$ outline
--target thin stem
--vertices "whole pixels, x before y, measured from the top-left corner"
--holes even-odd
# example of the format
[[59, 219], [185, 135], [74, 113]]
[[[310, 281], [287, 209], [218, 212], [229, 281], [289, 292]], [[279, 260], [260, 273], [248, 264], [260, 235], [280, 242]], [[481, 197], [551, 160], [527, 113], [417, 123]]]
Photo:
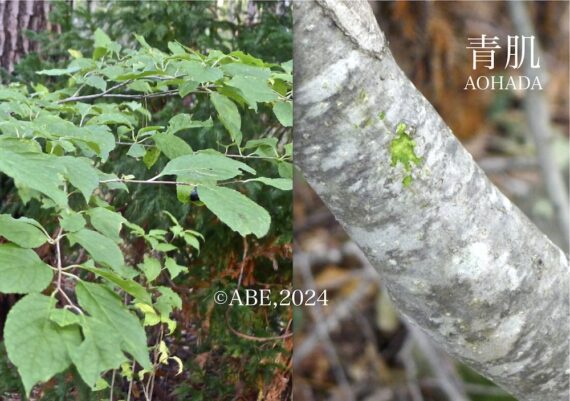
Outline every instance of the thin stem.
[[[127, 94], [111, 93], [111, 92], [133, 81], [129, 80], [116, 85], [103, 92], [91, 95], [77, 96], [73, 96], [58, 101], [57, 103], [60, 104], [75, 101], [79, 101], [90, 100], [100, 98], [108, 98], [139, 99], [145, 99], [179, 95], [179, 91], [178, 89], [148, 94]], [[194, 93], [211, 93], [211, 88], [215, 88], [215, 86], [210, 87], [204, 86], [192, 92]]]
[[242, 261], [240, 270], [240, 274], [238, 279], [237, 288], [238, 289], [240, 288], [243, 276], [244, 269], [247, 257], [248, 249], [248, 245], [247, 238], [243, 236], [243, 245], [244, 247]]
[[134, 373], [135, 366], [135, 362], [134, 359], [132, 363], [131, 372], [132, 376], [130, 381], [129, 384], [128, 392], [127, 397], [127, 401], [130, 401], [131, 399], [132, 390], [134, 379], [135, 371]]
[[94, 99], [107, 96], [113, 91], [129, 84], [133, 80], [127, 80], [111, 87], [106, 90], [102, 92], [97, 94], [80, 96], [75, 96], [75, 95], [65, 99], [63, 99], [57, 102], [59, 104], [75, 101]]
[[226, 154], [225, 156], [232, 158], [252, 159], [257, 159], [276, 160], [281, 160], [284, 158], [280, 157], [259, 156], [257, 155], [248, 155], [238, 154], [240, 155], [232, 154]]
[[124, 179], [118, 178], [120, 179], [114, 179], [99, 181], [102, 183], [118, 182], [127, 183], [149, 184], [157, 184], [178, 185], [195, 185], [191, 183], [178, 182], [174, 181], [161, 181], [143, 180], [138, 180]]
[[78, 313], [83, 314], [83, 311], [77, 306], [74, 303], [67, 294], [63, 288], [63, 275], [72, 276], [77, 279], [80, 278], [70, 273], [65, 272], [62, 263], [62, 256], [60, 243], [61, 239], [66, 236], [62, 235], [63, 229], [60, 227], [57, 234], [55, 239], [56, 255], [56, 261], [57, 277], [55, 293], [60, 293], [63, 298], [67, 303], [69, 307], [77, 311]]
[[60, 227], [57, 234], [55, 242], [56, 249], [57, 265], [58, 274], [57, 281], [57, 291], [62, 291], [61, 284], [62, 286], [62, 264], [61, 249], [60, 244], [61, 236], [63, 229]]
[[116, 375], [116, 369], [113, 369], [112, 374], [112, 378], [110, 386], [110, 390], [109, 401], [113, 401], [114, 390]]
[[[159, 350], [160, 344], [163, 341], [164, 337], [164, 328], [161, 324], [158, 342], [158, 347], [155, 346], [154, 361], [154, 366], [157, 366], [159, 359], [160, 354]], [[151, 399], [154, 391], [155, 380], [156, 376], [154, 369], [151, 374], [151, 378], [149, 380], [149, 386], [148, 393]]]
[[143, 144], [139, 142], [126, 142], [116, 141], [115, 143], [116, 145], [131, 146], [137, 144], [146, 147], [151, 147], [154, 145], [147, 144]]

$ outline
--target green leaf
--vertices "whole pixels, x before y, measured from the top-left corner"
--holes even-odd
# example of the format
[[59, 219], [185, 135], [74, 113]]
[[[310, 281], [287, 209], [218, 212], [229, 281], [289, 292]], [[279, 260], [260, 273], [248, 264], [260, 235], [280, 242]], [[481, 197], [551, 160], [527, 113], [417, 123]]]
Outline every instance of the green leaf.
[[75, 324], [79, 324], [81, 320], [81, 317], [67, 309], [52, 309], [49, 315], [49, 319], [57, 324], [58, 326], [63, 327], [69, 326]]
[[199, 83], [210, 82], [217, 81], [223, 77], [223, 71], [216, 67], [211, 67], [205, 64], [195, 61], [182, 60], [178, 63], [178, 67], [180, 71], [188, 75], [190, 79]]
[[39, 75], [54, 76], [58, 76], [70, 74], [80, 71], [80, 67], [78, 66], [70, 66], [64, 69], [56, 69], [42, 70], [35, 73]]
[[237, 107], [230, 99], [223, 95], [216, 93], [212, 93], [210, 98], [218, 114], [219, 119], [230, 134], [233, 141], [239, 145], [242, 141], [241, 124], [241, 117]]
[[151, 47], [146, 41], [144, 37], [140, 35], [134, 34], [134, 35], [136, 39], [141, 45], [142, 46], [146, 49], [151, 49]]
[[102, 78], [98, 76], [93, 75], [89, 75], [85, 80], [85, 84], [100, 90], [102, 92], [106, 91], [107, 85], [106, 81]]
[[104, 50], [117, 53], [120, 51], [121, 47], [118, 43], [112, 41], [106, 33], [98, 27], [94, 34], [94, 59], [97, 59], [101, 57], [105, 54], [105, 51], [100, 51], [100, 49], [104, 49]]
[[177, 198], [181, 203], [186, 204], [190, 202], [190, 197], [193, 189], [191, 186], [185, 185], [176, 185], [177, 194]]
[[246, 143], [243, 149], [256, 149], [253, 153], [264, 157], [273, 157], [273, 158], [278, 156], [277, 147], [278, 142], [277, 138], [273, 137], [265, 138], [250, 140]]
[[65, 175], [72, 185], [78, 189], [82, 194], [88, 203], [92, 193], [99, 186], [99, 177], [96, 169], [90, 163], [89, 159], [69, 156], [62, 156], [58, 161], [65, 167]]
[[165, 167], [160, 175], [176, 175], [179, 181], [194, 183], [213, 182], [233, 178], [244, 173], [242, 171], [248, 172], [252, 174], [256, 174], [255, 170], [243, 163], [219, 154], [213, 153], [197, 153], [195, 154], [182, 156], [170, 161]]
[[181, 45], [177, 42], [168, 42], [168, 47], [170, 51], [171, 51], [173, 55], [183, 55], [187, 54], [182, 45]]
[[260, 80], [265, 81], [269, 79], [271, 75], [271, 69], [267, 68], [255, 66], [239, 63], [229, 63], [225, 64], [221, 67], [224, 72], [225, 73], [232, 76], [243, 76], [252, 77]]
[[293, 60], [289, 60], [289, 61], [282, 63], [281, 66], [283, 69], [285, 71], [290, 74], [291, 73], [292, 73], [293, 64]]
[[152, 88], [149, 83], [145, 80], [139, 80], [132, 82], [127, 85], [127, 88], [131, 90], [138, 91], [136, 92], [150, 93], [152, 92]]
[[157, 147], [168, 159], [172, 160], [184, 155], [192, 154], [193, 152], [192, 148], [185, 141], [178, 137], [174, 135], [165, 133], [160, 133], [153, 135], [152, 139], [153, 139]]
[[119, 368], [121, 364], [128, 361], [121, 348], [121, 344], [122, 338], [106, 320], [92, 317], [87, 317], [82, 320], [81, 325], [84, 339], [82, 343], [71, 351], [70, 355], [72, 360], [84, 382], [94, 390], [102, 373], [108, 370]]
[[77, 232], [67, 234], [71, 245], [78, 243], [91, 255], [96, 262], [106, 265], [116, 270], [120, 269], [124, 264], [124, 260], [123, 255], [120, 249], [113, 240], [95, 231], [87, 229], [82, 229]]
[[71, 211], [66, 212], [62, 213], [60, 223], [62, 229], [68, 232], [75, 232], [85, 227], [86, 221], [82, 215], [78, 213]]
[[151, 169], [154, 164], [158, 161], [161, 152], [159, 148], [155, 147], [151, 147], [153, 148], [148, 148], [143, 158], [143, 162], [147, 168], [147, 169]]
[[292, 179], [286, 178], [276, 178], [260, 177], [255, 179], [251, 179], [248, 181], [256, 181], [261, 182], [267, 185], [283, 190], [288, 191], [293, 189], [293, 183]]
[[27, 187], [37, 191], [49, 197], [58, 205], [63, 206], [67, 206], [67, 195], [60, 187], [63, 183], [62, 177], [63, 171], [62, 167], [58, 164], [56, 157], [43, 154], [31, 153], [17, 153], [4, 149], [0, 148], [0, 171], [13, 178], [18, 187]]
[[69, 351], [80, 344], [81, 339], [78, 327], [73, 325], [64, 327], [59, 326], [50, 320], [50, 311], [55, 308], [55, 299], [39, 294], [29, 294], [21, 300], [11, 309], [6, 322], [6, 326], [4, 331], [5, 343], [9, 359], [16, 366], [21, 377], [27, 395], [29, 395], [34, 385], [39, 382], [44, 382], [68, 368], [71, 363]]
[[15, 219], [9, 215], [5, 214], [0, 214], [0, 235], [10, 241], [24, 248], [36, 248], [44, 244], [48, 239], [44, 233], [35, 225], [40, 225], [34, 220], [25, 218]]
[[278, 99], [279, 95], [272, 89], [268, 86], [267, 82], [258, 78], [245, 76], [235, 76], [226, 84], [233, 87], [239, 89], [243, 97], [247, 102], [251, 108], [257, 111], [257, 102], [270, 102]]
[[110, 174], [99, 172], [98, 171], [98, 175], [101, 181], [111, 181], [109, 182], [104, 183], [109, 189], [116, 190], [123, 190], [129, 193], [127, 185], [122, 182], [118, 182], [118, 178], [115, 174], [109, 173]]
[[134, 143], [134, 144], [130, 146], [127, 155], [135, 158], [139, 158], [144, 156], [146, 152], [146, 150], [144, 146], [140, 144], [136, 143]]
[[169, 252], [178, 249], [177, 247], [171, 244], [167, 243], [159, 243], [152, 246], [153, 250], [155, 250], [161, 252]]
[[98, 268], [94, 268], [83, 265], [81, 265], [81, 268], [102, 277], [115, 284], [123, 290], [138, 300], [142, 302], [150, 304], [152, 301], [151, 297], [144, 287], [135, 281], [126, 279], [123, 278], [116, 273]]
[[199, 83], [195, 81], [190, 80], [185, 82], [179, 86], [179, 96], [184, 97], [196, 90], [199, 84]]
[[171, 278], [171, 279], [175, 279], [180, 273], [188, 271], [187, 267], [179, 265], [176, 262], [173, 258], [167, 257], [165, 261], [165, 267], [169, 273]]
[[190, 246], [196, 249], [196, 250], [200, 251], [200, 245], [199, 241], [196, 237], [191, 234], [187, 233], [184, 233], [183, 236], [184, 241]]
[[[95, 153], [104, 160], [108, 159], [109, 154], [115, 147], [115, 138], [111, 131], [109, 127], [105, 125], [92, 125], [86, 126], [80, 128], [81, 135], [80, 137], [93, 143], [100, 149], [95, 151]], [[92, 120], [88, 121], [91, 122]]]
[[263, 237], [269, 230], [271, 219], [269, 213], [263, 208], [239, 192], [225, 187], [199, 186], [200, 200], [223, 222], [233, 230], [238, 232], [243, 237], [252, 233], [259, 238]]
[[101, 207], [97, 207], [88, 210], [87, 213], [90, 218], [90, 223], [98, 232], [111, 239], [117, 243], [121, 242], [120, 232], [125, 219], [120, 213]]
[[292, 102], [289, 101], [285, 102], [276, 102], [273, 108], [273, 112], [281, 124], [286, 127], [291, 127], [293, 124], [293, 113]]
[[112, 42], [110, 38], [102, 29], [99, 28], [98, 27], [94, 33], [94, 47], [107, 48]]
[[163, 299], [170, 305], [174, 308], [177, 309], [181, 309], [182, 307], [182, 301], [179, 295], [169, 287], [160, 286], [157, 288], [161, 294], [160, 298], [158, 299]]
[[207, 121], [192, 120], [192, 115], [183, 113], [176, 115], [169, 120], [168, 133], [173, 135], [179, 131], [194, 128], [210, 128], [214, 125], [210, 117]]
[[125, 125], [132, 129], [133, 123], [126, 115], [119, 113], [103, 113], [105, 114], [98, 115], [90, 119], [87, 123], [88, 126], [95, 125]]
[[0, 292], [5, 293], [19, 293], [40, 292], [49, 286], [53, 277], [53, 273], [50, 267], [42, 261], [34, 251], [18, 247], [12, 244], [0, 244]]
[[182, 309], [182, 301], [179, 295], [170, 288], [169, 287], [159, 286], [157, 288], [161, 294], [157, 301], [155, 305], [156, 309], [165, 317], [169, 316], [173, 309]]
[[85, 282], [79, 282], [76, 287], [77, 298], [80, 306], [94, 318], [105, 324], [107, 328], [104, 332], [111, 336], [115, 336], [119, 338], [117, 342], [123, 350], [133, 356], [138, 363], [145, 369], [151, 369], [152, 365], [150, 361], [148, 353], [146, 336], [143, 328], [138, 318], [131, 314], [123, 304], [121, 299], [114, 293], [103, 285]]
[[293, 177], [293, 165], [288, 162], [282, 161], [278, 163], [278, 172], [280, 176], [284, 178], [288, 178], [292, 179]]
[[95, 386], [91, 389], [96, 392], [99, 391], [106, 389], [110, 387], [109, 383], [104, 379], [102, 378], [98, 378], [100, 379], [97, 379]]
[[154, 258], [144, 257], [144, 262], [137, 265], [137, 266], [144, 274], [149, 282], [154, 281], [160, 274], [161, 270], [161, 266], [160, 261]]

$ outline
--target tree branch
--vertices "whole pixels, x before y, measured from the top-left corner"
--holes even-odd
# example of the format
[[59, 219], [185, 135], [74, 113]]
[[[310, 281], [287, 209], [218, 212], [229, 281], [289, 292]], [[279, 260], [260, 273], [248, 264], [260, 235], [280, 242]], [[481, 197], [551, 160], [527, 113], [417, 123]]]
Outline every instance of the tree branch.
[[[568, 399], [569, 268], [567, 256], [547, 238], [491, 183], [433, 108], [405, 76], [386, 47], [386, 41], [365, 1], [294, 2], [295, 112], [295, 157], [306, 178], [380, 274], [395, 304], [405, 317], [421, 328], [440, 346], [491, 379], [522, 400], [535, 401]], [[396, 127], [403, 122], [416, 128], [408, 131], [418, 162], [408, 168], [392, 162]]]
[[96, 94], [89, 95], [79, 96], [74, 95], [68, 98], [60, 100], [56, 103], [60, 104], [75, 101], [80, 101], [94, 99], [103, 97], [107, 97], [111, 92], [115, 90], [125, 86], [131, 82], [131, 80], [128, 80], [115, 85], [100, 93]]
[[[58, 101], [57, 103], [61, 104], [74, 101], [80, 101], [91, 100], [99, 98], [117, 98], [139, 100], [163, 97], [178, 96], [180, 91], [178, 89], [146, 94], [129, 94], [111, 93], [133, 81], [129, 80], [116, 85], [100, 93], [90, 95], [76, 96], [75, 95]], [[193, 92], [197, 93], [209, 93], [209, 87], [203, 86], [202, 90], [198, 89]]]

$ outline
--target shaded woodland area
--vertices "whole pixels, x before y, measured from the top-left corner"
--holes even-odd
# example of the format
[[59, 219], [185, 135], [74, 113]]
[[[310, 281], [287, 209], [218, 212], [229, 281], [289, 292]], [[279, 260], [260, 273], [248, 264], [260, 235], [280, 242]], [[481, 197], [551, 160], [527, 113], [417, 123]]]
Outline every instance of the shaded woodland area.
[[[504, 2], [370, 2], [380, 26], [386, 35], [390, 49], [399, 65], [438, 112], [494, 183], [554, 242], [567, 252], [568, 245], [555, 201], [545, 183], [545, 176], [559, 174], [564, 184], [568, 182], [569, 160], [568, 70], [569, 20], [567, 3], [551, 2], [525, 2], [542, 50], [542, 68], [549, 77], [543, 94], [550, 111], [547, 116], [550, 138], [547, 144], [557, 167], [554, 172], [541, 163], [535, 135], [527, 119], [538, 117], [524, 109], [526, 91], [467, 91], [463, 89], [468, 75], [496, 74], [482, 67], [473, 72], [467, 38], [484, 35], [504, 37], [521, 33], [513, 24], [512, 15]], [[505, 401], [514, 399], [484, 378], [440, 351], [422, 334], [400, 318], [383, 288], [381, 279], [299, 173], [295, 185], [295, 286], [328, 290], [333, 300], [328, 308], [304, 308], [296, 311], [294, 370], [294, 392], [296, 400], [439, 401]], [[505, 66], [506, 56], [504, 49], [497, 53], [497, 66]], [[568, 187], [564, 185], [556, 189], [562, 193], [568, 207]]]
[[[105, 372], [94, 387], [74, 365], [52, 376], [31, 377], [24, 385], [11, 357], [7, 358], [8, 335], [0, 336], [0, 400], [35, 400], [286, 400], [291, 393], [291, 308], [281, 307], [272, 310], [214, 305], [214, 291], [242, 287], [290, 289], [292, 273], [291, 134], [291, 75], [292, 41], [290, 2], [218, 1], [101, 1], [7, 1], [0, 3], [0, 52], [3, 122], [0, 150], [15, 136], [5, 125], [14, 123], [35, 124], [36, 119], [19, 114], [27, 107], [58, 124], [28, 137], [38, 141], [32, 156], [55, 162], [67, 157], [93, 158], [87, 169], [101, 169], [100, 185], [86, 201], [60, 181], [51, 194], [69, 190], [70, 214], [81, 226], [93, 206], [113, 217], [119, 231], [112, 231], [128, 270], [138, 268], [137, 284], [125, 282], [108, 272], [114, 281], [110, 285], [129, 306], [126, 315], [144, 320], [149, 349], [155, 366], [152, 374], [141, 372], [141, 365], [130, 361]], [[51, 241], [34, 250], [43, 263], [59, 271], [59, 279], [35, 297], [44, 301], [53, 290], [60, 306], [75, 307], [77, 278], [101, 285], [100, 270], [74, 271], [95, 261], [97, 268], [106, 268], [99, 260], [119, 249], [116, 243], [94, 257], [92, 242], [60, 244], [64, 216], [44, 196], [32, 190], [32, 198], [25, 198], [26, 182], [12, 178], [13, 171], [3, 165], [0, 172], [0, 213], [4, 216], [35, 218], [46, 229]], [[207, 208], [208, 198], [177, 190], [178, 185], [148, 185], [165, 166], [193, 150], [249, 171], [276, 179], [282, 189], [257, 182], [228, 181], [224, 194], [233, 194], [234, 198], [213, 199], [215, 208]], [[113, 136], [107, 157], [100, 157], [101, 145], [90, 144], [97, 154], [72, 139], [61, 141], [68, 131], [80, 133], [86, 122]], [[223, 95], [213, 92], [244, 71], [259, 71], [258, 80], [248, 80], [265, 90], [265, 100], [246, 98], [245, 92], [227, 87]], [[137, 307], [131, 290], [143, 285], [152, 297], [168, 295], [176, 308], [161, 304], [173, 319], [147, 320], [161, 305]], [[0, 333], [4, 332], [6, 317], [25, 296], [5, 293], [0, 295]], [[247, 208], [239, 210], [237, 222], [223, 212], [241, 202], [263, 217], [263, 229], [247, 222]], [[183, 74], [174, 77], [164, 61], [178, 65]], [[96, 218], [89, 216], [90, 232], [96, 232]], [[12, 249], [7, 238], [0, 238], [2, 249]], [[114, 341], [116, 333], [101, 331], [100, 335]], [[237, 64], [236, 71], [219, 68], [231, 62]], [[67, 224], [64, 235], [73, 235], [75, 228]], [[36, 382], [29, 399], [23, 395]], [[166, 135], [175, 145], [160, 142]], [[285, 112], [272, 110], [278, 102]], [[230, 118], [219, 110], [228, 106]], [[41, 186], [53, 181], [34, 181]]]

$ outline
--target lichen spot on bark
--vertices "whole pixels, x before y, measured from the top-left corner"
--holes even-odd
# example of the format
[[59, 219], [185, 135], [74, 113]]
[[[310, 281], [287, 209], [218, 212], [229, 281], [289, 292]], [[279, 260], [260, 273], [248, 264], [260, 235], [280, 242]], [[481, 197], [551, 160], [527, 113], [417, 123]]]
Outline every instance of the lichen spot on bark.
[[[410, 173], [414, 165], [418, 166], [421, 163], [422, 159], [416, 155], [415, 150], [416, 143], [412, 138], [413, 129], [409, 128], [404, 122], [400, 122], [396, 128], [395, 138], [390, 143], [391, 164], [394, 168], [400, 162], [403, 166], [404, 170], [408, 173]], [[412, 182], [412, 174], [407, 174], [402, 181], [403, 185], [407, 188]]]

